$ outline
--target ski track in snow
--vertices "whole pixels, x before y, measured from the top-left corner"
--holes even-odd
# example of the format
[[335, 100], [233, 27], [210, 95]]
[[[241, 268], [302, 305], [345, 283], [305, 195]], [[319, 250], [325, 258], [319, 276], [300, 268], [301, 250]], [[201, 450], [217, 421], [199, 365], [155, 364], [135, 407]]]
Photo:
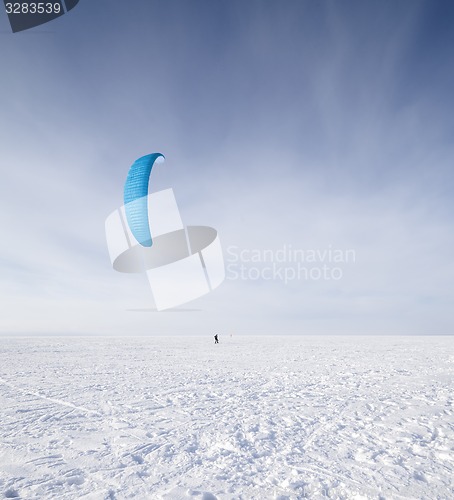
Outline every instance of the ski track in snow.
[[218, 346], [210, 338], [192, 337], [117, 338], [2, 338], [0, 352], [0, 493], [5, 498], [35, 498], [117, 500], [128, 498], [178, 500], [341, 498], [454, 498], [454, 412], [453, 403], [454, 337], [222, 337]]

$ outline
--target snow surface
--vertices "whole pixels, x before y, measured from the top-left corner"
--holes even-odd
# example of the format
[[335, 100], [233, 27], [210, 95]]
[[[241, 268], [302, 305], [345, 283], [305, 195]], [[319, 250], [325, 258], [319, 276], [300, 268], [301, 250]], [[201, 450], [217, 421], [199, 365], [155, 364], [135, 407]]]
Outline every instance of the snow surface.
[[454, 425], [453, 410], [454, 337], [243, 337], [220, 335], [220, 345], [214, 345], [212, 337], [120, 338], [2, 338], [0, 356], [0, 492], [5, 498], [164, 499], [250, 499], [343, 498], [454, 498]]

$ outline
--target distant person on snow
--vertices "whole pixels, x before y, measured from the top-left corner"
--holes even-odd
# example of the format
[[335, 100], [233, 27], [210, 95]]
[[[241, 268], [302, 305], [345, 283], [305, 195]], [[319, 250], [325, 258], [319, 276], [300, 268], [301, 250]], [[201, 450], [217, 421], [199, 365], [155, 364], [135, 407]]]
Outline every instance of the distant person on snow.
[[218, 344], [219, 342], [218, 336], [216, 333], [214, 336], [215, 344]]

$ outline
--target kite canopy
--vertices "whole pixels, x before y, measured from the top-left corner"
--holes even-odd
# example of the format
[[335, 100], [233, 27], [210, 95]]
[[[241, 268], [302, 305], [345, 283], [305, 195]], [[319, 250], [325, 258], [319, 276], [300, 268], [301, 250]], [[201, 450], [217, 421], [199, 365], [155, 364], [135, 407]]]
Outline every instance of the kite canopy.
[[129, 227], [132, 233], [140, 245], [151, 248], [152, 244], [148, 215], [148, 205], [147, 200], [149, 181], [152, 168], [158, 158], [166, 158], [160, 153], [153, 153], [137, 159], [131, 167], [128, 173], [124, 188], [124, 203], [126, 216]]

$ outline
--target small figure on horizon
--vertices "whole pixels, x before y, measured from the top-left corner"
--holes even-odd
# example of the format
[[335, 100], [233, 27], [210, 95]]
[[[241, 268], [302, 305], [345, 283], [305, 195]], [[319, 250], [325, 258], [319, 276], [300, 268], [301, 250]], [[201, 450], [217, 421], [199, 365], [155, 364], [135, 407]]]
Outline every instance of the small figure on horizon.
[[219, 342], [218, 336], [216, 333], [214, 336], [215, 344], [218, 344]]

